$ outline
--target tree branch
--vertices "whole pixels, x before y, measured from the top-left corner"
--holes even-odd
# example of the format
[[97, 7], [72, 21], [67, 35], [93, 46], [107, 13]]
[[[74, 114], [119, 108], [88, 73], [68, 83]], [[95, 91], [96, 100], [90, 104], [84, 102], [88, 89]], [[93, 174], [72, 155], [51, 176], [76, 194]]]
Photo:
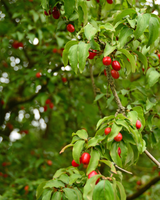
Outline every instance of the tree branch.
[[132, 200], [137, 198], [141, 195], [153, 185], [157, 183], [160, 179], [160, 176], [158, 176], [154, 178], [149, 181], [149, 182], [142, 186], [140, 188], [138, 191], [131, 195], [127, 196], [127, 200]]

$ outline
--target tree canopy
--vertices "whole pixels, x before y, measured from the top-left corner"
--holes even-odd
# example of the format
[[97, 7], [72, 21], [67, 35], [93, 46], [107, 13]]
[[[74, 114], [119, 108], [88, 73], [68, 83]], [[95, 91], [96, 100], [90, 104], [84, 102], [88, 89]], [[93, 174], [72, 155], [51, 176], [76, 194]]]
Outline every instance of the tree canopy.
[[160, 95], [159, 91], [160, 65], [160, 18], [160, 9], [159, 2], [154, 0], [150, 2], [143, 0], [74, 0], [0, 0], [0, 153], [0, 200], [30, 200], [34, 199], [41, 200], [122, 200], [140, 199], [147, 200], [151, 199], [159, 200], [160, 176], [159, 170], [160, 166], [159, 146], [160, 142]]

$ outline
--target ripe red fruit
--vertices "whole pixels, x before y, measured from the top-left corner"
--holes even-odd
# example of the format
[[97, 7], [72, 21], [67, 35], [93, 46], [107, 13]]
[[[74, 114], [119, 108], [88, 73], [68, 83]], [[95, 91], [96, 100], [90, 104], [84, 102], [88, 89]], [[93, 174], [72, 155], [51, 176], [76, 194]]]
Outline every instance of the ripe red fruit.
[[119, 77], [119, 72], [114, 70], [115, 69], [111, 70], [111, 74], [114, 79], [118, 79]]
[[3, 167], [7, 166], [7, 162], [3, 162], [2, 165]]
[[107, 76], [107, 73], [105, 68], [104, 71], [104, 75]]
[[139, 129], [141, 128], [141, 123], [138, 119], [136, 122], [136, 128]]
[[4, 105], [4, 101], [2, 99], [1, 101], [1, 105]]
[[121, 153], [121, 149], [122, 148], [118, 147], [118, 154], [121, 159], [121, 155], [120, 157]]
[[19, 47], [19, 42], [18, 41], [14, 41], [12, 45], [13, 48], [18, 49]]
[[37, 78], [40, 78], [41, 77], [41, 73], [39, 72], [37, 72], [36, 75]]
[[27, 184], [24, 188], [25, 191], [28, 191], [29, 190], [29, 186]]
[[122, 140], [123, 137], [121, 133], [119, 132], [117, 136], [113, 138], [115, 139], [114, 140], [118, 142]]
[[47, 110], [47, 106], [46, 105], [42, 108], [44, 108], [44, 112], [48, 111]]
[[[98, 174], [97, 172], [93, 170], [93, 171], [89, 173], [88, 178], [88, 179]], [[99, 178], [96, 182], [96, 185], [98, 183], [100, 179]]]
[[114, 70], [118, 71], [122, 68], [121, 67], [119, 62], [115, 60], [115, 61], [112, 62], [112, 67]]
[[74, 161], [76, 160], [72, 160], [72, 166], [74, 167], [78, 167], [80, 165]]
[[50, 104], [51, 102], [50, 98], [49, 100], [48, 98], [45, 103], [46, 104]]
[[67, 82], [67, 78], [63, 77], [62, 78], [63, 83]]
[[107, 3], [112, 4], [113, 2], [113, 0], [107, 0]]
[[47, 163], [50, 167], [52, 165], [52, 161], [51, 160], [47, 160]]
[[158, 54], [159, 59], [160, 61], [160, 54]]
[[95, 0], [97, 1], [98, 4], [99, 2], [99, 0]]
[[55, 48], [51, 51], [53, 51], [53, 53], [57, 53], [57, 49]]
[[80, 159], [81, 163], [85, 164], [85, 165], [89, 164], [90, 158], [91, 157], [90, 154], [85, 152], [86, 153], [83, 153]]
[[67, 26], [67, 30], [72, 33], [73, 31], [74, 33], [75, 29], [73, 25], [72, 24], [68, 24]]
[[19, 47], [23, 47], [22, 48], [24, 47], [22, 42], [19, 42]]
[[52, 15], [55, 19], [59, 19], [60, 15], [60, 11], [56, 8], [58, 7], [54, 7], [52, 11]]
[[24, 133], [27, 134], [30, 132], [27, 130], [23, 130]]
[[111, 64], [112, 61], [110, 57], [106, 56], [107, 57], [104, 57], [102, 61], [103, 61], [103, 64], [107, 66]]
[[93, 52], [89, 51], [89, 55], [88, 58], [91, 59], [95, 59], [93, 58], [97, 55], [96, 50], [90, 49], [93, 51], [95, 52]]
[[8, 174], [3, 174], [3, 177], [6, 178], [8, 177]]
[[142, 184], [141, 180], [138, 180], [137, 183], [137, 185], [142, 185]]
[[105, 135], [107, 135], [111, 132], [111, 128], [109, 127], [107, 127], [104, 132], [105, 132]]
[[49, 106], [52, 110], [54, 106], [54, 104], [52, 103], [50, 103]]

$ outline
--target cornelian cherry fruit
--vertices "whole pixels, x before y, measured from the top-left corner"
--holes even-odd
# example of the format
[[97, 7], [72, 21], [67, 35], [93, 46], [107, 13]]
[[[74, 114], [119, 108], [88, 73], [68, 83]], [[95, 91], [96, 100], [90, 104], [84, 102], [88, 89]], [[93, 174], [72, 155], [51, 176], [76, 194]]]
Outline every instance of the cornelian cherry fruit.
[[115, 139], [114, 140], [118, 142], [122, 140], [123, 137], [121, 133], [119, 132], [117, 136], [113, 138]]

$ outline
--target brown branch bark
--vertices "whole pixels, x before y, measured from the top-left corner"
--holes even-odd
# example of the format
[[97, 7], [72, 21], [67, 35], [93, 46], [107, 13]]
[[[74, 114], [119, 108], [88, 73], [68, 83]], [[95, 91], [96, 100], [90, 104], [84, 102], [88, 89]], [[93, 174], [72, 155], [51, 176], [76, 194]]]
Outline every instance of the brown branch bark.
[[160, 176], [158, 176], [154, 178], [149, 181], [149, 182], [142, 186], [140, 188], [138, 191], [131, 195], [127, 196], [127, 199], [125, 200], [132, 200], [138, 198], [140, 196], [146, 191], [153, 185], [157, 183], [160, 179]]

